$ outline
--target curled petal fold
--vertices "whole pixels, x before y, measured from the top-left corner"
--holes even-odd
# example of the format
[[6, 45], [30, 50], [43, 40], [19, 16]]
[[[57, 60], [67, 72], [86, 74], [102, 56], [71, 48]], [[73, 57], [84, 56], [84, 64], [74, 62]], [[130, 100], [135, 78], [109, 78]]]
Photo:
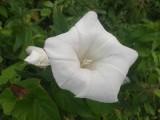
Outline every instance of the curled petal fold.
[[26, 50], [26, 52], [30, 55], [23, 61], [25, 61], [38, 67], [44, 68], [48, 66], [49, 64], [49, 60], [46, 53], [45, 52], [42, 48], [31, 46], [29, 46]]

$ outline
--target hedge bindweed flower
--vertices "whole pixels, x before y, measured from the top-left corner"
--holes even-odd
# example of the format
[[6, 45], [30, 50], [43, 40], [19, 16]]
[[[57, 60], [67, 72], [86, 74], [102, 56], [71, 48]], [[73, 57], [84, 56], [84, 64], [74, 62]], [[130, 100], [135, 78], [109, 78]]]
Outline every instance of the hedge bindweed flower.
[[[49, 59], [53, 74], [58, 85], [62, 88], [70, 91], [75, 94], [76, 97], [82, 98], [86, 98], [102, 102], [110, 103], [118, 101], [117, 97], [120, 87], [123, 83], [130, 67], [135, 61], [138, 55], [136, 51], [127, 47], [126, 47], [119, 43], [117, 39], [111, 34], [106, 31], [100, 23], [95, 12], [90, 11], [81, 19], [67, 32], [63, 34], [53, 37], [48, 38], [45, 43], [44, 49]], [[29, 61], [27, 62], [34, 63]]]

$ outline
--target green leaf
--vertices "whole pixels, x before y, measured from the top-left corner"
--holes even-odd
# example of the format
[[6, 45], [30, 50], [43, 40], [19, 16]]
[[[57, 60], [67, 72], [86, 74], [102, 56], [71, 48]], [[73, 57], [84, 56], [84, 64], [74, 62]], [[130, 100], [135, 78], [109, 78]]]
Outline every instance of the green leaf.
[[47, 17], [45, 16], [50, 16], [51, 12], [51, 10], [47, 8], [45, 8], [41, 10], [41, 16]]
[[148, 32], [145, 27], [142, 27], [140, 26], [135, 28], [129, 33], [128, 37], [132, 39], [132, 40], [136, 40], [140, 38]]
[[33, 32], [32, 34], [32, 28], [30, 27], [26, 27], [25, 36], [25, 40], [24, 47], [27, 48], [29, 46], [34, 45], [33, 36], [32, 37]]
[[64, 16], [57, 6], [55, 5], [53, 13], [53, 17], [54, 27], [56, 34], [60, 34], [66, 32], [68, 30], [66, 21]]
[[45, 70], [39, 73], [39, 76], [43, 77], [46, 81], [52, 81], [52, 83], [54, 79], [53, 74], [51, 68], [52, 67], [47, 67]]
[[64, 110], [71, 113], [77, 114], [83, 117], [93, 117], [92, 113], [89, 110], [86, 105], [83, 101], [82, 99], [76, 98], [70, 93], [67, 91], [62, 90], [60, 89], [56, 89], [54, 93], [53, 94], [54, 98], [56, 102], [62, 110]]
[[15, 43], [13, 49], [14, 51], [18, 51], [16, 50], [21, 47], [24, 43], [24, 33], [22, 33], [17, 35], [16, 34], [16, 38]]
[[[22, 60], [24, 60], [26, 57], [27, 56], [29, 55], [25, 52], [27, 51], [21, 51], [21, 52], [18, 58]], [[27, 46], [26, 45], [26, 47], [27, 47]]]
[[159, 97], [160, 97], [160, 89], [156, 89], [155, 91], [154, 89], [154, 94]]
[[35, 78], [39, 78], [40, 77], [37, 73], [33, 72], [24, 71], [16, 70], [16, 72], [18, 75], [23, 76], [24, 79]]
[[145, 109], [147, 113], [151, 114], [152, 115], [156, 114], [155, 113], [155, 112], [153, 108], [149, 103], [145, 103], [144, 106]]
[[4, 113], [4, 114], [9, 115], [11, 114], [11, 112], [13, 109], [15, 105], [17, 100], [16, 97], [15, 97], [10, 89], [7, 89], [3, 91], [0, 95], [0, 103], [3, 109]]
[[150, 54], [150, 49], [145, 49], [141, 47], [141, 49], [138, 45], [138, 50], [139, 56], [146, 57], [148, 57]]
[[18, 82], [18, 84], [24, 87], [29, 91], [28, 95], [22, 100], [17, 101], [17, 102], [13, 110], [12, 111], [12, 115], [18, 120], [60, 120], [60, 118], [57, 106], [44, 89], [40, 86], [39, 81], [38, 79], [28, 79], [21, 82]]
[[52, 81], [52, 83], [54, 79], [52, 71], [50, 67], [48, 67], [46, 68], [40, 72], [37, 73], [35, 72], [24, 71], [16, 70], [16, 73], [21, 76], [24, 76], [22, 77], [26, 79], [31, 78], [38, 78], [42, 80], [44, 79], [45, 82], [49, 82]]
[[160, 68], [156, 67], [155, 69], [157, 72], [160, 77]]
[[114, 9], [111, 7], [110, 7], [108, 11], [108, 16], [112, 21], [116, 21], [117, 18], [116, 17]]
[[7, 83], [9, 80], [12, 80], [16, 78], [17, 76], [16, 71], [15, 73], [15, 69], [20, 70], [21, 70], [26, 66], [21, 64], [23, 63], [19, 62], [17, 63], [16, 63], [10, 66], [3, 70], [1, 75], [0, 78], [0, 85]]
[[156, 40], [158, 40], [160, 36], [160, 33], [158, 32], [156, 33], [146, 33], [141, 36], [140, 36], [139, 40], [144, 42], [148, 42]]
[[0, 13], [3, 17], [7, 18], [8, 16], [8, 14], [6, 8], [2, 6], [0, 6]]
[[148, 77], [148, 83], [149, 85], [154, 84], [156, 84], [158, 82], [158, 78], [157, 73], [153, 72], [154, 73], [150, 73]]
[[[159, 49], [160, 43], [158, 40], [154, 40], [154, 42], [152, 44], [152, 49], [153, 51], [157, 49], [158, 47]], [[157, 36], [157, 38], [158, 38], [158, 37]]]
[[3, 59], [0, 55], [0, 64], [3, 60]]
[[52, 8], [53, 7], [53, 3], [50, 1], [47, 1], [43, 2], [43, 4], [44, 6]]
[[158, 54], [155, 53], [157, 52], [151, 51], [155, 64], [158, 65], [159, 61], [158, 58]]
[[141, 60], [139, 64], [138, 63], [137, 71], [145, 72], [147, 69], [147, 61], [145, 60]]
[[86, 102], [90, 109], [94, 114], [101, 115], [109, 114], [113, 109], [117, 107], [117, 104], [115, 103], [108, 103], [110, 104], [98, 102], [90, 100], [86, 100]]

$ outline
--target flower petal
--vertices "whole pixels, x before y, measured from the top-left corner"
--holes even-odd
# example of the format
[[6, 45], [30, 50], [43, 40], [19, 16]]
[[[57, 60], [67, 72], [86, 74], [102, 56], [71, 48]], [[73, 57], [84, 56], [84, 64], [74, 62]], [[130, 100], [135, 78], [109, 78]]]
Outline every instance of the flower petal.
[[[111, 34], [106, 31], [100, 23], [95, 12], [89, 12], [80, 20], [67, 32], [63, 34], [53, 37], [47, 39], [44, 48], [50, 60], [50, 63], [52, 68], [53, 74], [59, 86], [64, 89], [68, 90], [74, 93], [77, 97], [86, 98], [102, 102], [107, 102], [109, 103], [118, 101], [117, 96], [121, 86], [127, 75], [129, 67], [134, 63], [138, 56], [137, 52], [130, 48], [126, 47], [119, 43], [119, 41]], [[86, 61], [90, 61], [90, 63], [85, 64], [85, 68], [81, 68], [81, 65], [84, 60]]]
[[44, 68], [45, 67], [49, 65], [49, 60], [45, 52], [42, 48], [31, 46], [29, 46], [26, 50], [27, 53], [30, 54], [24, 61], [25, 61], [36, 66]]

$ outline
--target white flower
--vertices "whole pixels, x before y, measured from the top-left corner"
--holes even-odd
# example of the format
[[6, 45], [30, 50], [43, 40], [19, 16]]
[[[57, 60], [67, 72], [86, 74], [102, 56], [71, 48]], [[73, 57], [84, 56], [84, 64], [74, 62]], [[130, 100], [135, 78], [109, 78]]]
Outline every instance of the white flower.
[[49, 65], [49, 60], [45, 52], [42, 48], [31, 46], [29, 46], [26, 50], [27, 53], [30, 54], [24, 61], [28, 62], [29, 63], [39, 67], [44, 68]]
[[52, 69], [53, 74], [58, 85], [63, 89], [69, 90], [77, 96], [75, 97], [86, 98], [102, 102], [110, 103], [118, 101], [117, 96], [121, 86], [126, 77], [129, 67], [134, 63], [138, 56], [137, 52], [130, 48], [126, 47], [119, 43], [117, 39], [111, 34], [106, 31], [100, 23], [95, 12], [90, 11], [80, 20], [67, 32], [63, 34], [53, 37], [49, 38], [46, 40], [44, 49], [46, 53], [49, 58]]

